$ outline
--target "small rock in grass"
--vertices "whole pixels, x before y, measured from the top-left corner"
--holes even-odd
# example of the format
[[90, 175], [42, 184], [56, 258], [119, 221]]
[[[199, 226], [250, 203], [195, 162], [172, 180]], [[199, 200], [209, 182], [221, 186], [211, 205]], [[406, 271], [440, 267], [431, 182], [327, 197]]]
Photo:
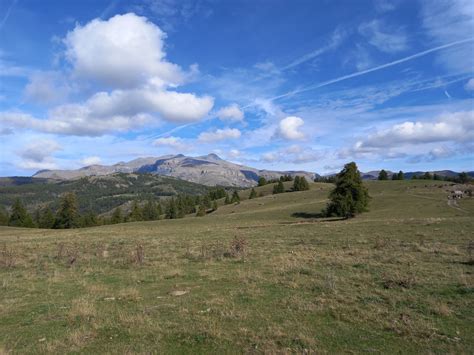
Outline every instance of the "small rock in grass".
[[181, 296], [186, 294], [190, 291], [179, 290], [175, 290], [175, 291], [170, 292], [170, 295], [175, 296]]

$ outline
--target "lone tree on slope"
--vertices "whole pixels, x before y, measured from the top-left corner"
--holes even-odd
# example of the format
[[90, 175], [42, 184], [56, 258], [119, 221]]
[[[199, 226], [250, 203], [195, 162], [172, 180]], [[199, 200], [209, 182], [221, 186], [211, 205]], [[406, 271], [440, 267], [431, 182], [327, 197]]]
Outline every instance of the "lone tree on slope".
[[379, 180], [388, 180], [388, 173], [383, 169], [379, 172], [378, 179]]
[[254, 188], [252, 188], [249, 196], [249, 199], [253, 199], [257, 197], [257, 194]]
[[64, 229], [75, 228], [79, 227], [79, 219], [77, 199], [75, 193], [67, 193], [62, 196], [60, 203], [60, 206], [55, 219], [54, 228], [60, 229]]
[[325, 213], [328, 216], [336, 216], [348, 218], [352, 217], [367, 210], [369, 199], [370, 199], [367, 188], [363, 185], [361, 177], [356, 164], [352, 162], [345, 165], [343, 170], [336, 176], [336, 187], [331, 192], [329, 196], [330, 200], [326, 208]]
[[284, 193], [285, 191], [284, 186], [282, 182], [283, 181], [279, 181], [278, 183], [274, 185], [273, 190], [273, 194], [275, 194]]
[[231, 203], [239, 203], [240, 201], [240, 197], [237, 191], [238, 190], [234, 190], [233, 195], [232, 193]]

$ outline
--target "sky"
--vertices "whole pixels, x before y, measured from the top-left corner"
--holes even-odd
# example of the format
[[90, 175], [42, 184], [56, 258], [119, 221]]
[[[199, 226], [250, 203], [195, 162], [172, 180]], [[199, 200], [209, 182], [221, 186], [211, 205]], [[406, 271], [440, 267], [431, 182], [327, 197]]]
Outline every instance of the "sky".
[[362, 171], [385, 169], [395, 171], [474, 170], [474, 3], [470, 0], [318, 0], [240, 0], [234, 1], [190, 0], [1, 0], [0, 5], [0, 176], [30, 175], [40, 169], [74, 169], [93, 164], [111, 164], [136, 158], [180, 153], [191, 156], [215, 153], [224, 159], [256, 168], [279, 170], [304, 170], [325, 174], [336, 172], [347, 162], [355, 161]]

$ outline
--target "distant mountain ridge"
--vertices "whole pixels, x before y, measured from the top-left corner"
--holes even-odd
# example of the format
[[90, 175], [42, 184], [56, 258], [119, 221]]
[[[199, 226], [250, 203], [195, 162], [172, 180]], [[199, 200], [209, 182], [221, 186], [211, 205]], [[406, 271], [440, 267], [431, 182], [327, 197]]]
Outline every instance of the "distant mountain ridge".
[[215, 185], [246, 187], [255, 186], [260, 176], [270, 179], [277, 179], [281, 176], [286, 175], [297, 176], [295, 175], [304, 176], [308, 179], [312, 180], [320, 175], [315, 173], [304, 171], [281, 171], [263, 170], [233, 163], [222, 159], [215, 154], [211, 154], [195, 157], [190, 157], [180, 154], [176, 155], [167, 155], [159, 157], [150, 157], [140, 158], [127, 162], [122, 162], [112, 165], [93, 165], [87, 166], [74, 170], [41, 170], [35, 173], [32, 177], [62, 180], [69, 180], [89, 176], [97, 176], [108, 175], [116, 173], [148, 173], [173, 177], [192, 182], [210, 186], [217, 186]]
[[[440, 170], [436, 171], [427, 171], [433, 175], [435, 174], [444, 177], [454, 178], [458, 176], [460, 172], [456, 172], [451, 170]], [[378, 179], [378, 176], [381, 170], [375, 170], [373, 171], [365, 172], [361, 172], [362, 180], [374, 180]], [[426, 171], [415, 171], [411, 172], [404, 172], [404, 179], [411, 179], [414, 175], [418, 176], [422, 176]], [[393, 172], [389, 170], [386, 170], [390, 179], [393, 174], [398, 172]], [[472, 178], [474, 178], [474, 171], [470, 171], [466, 173]]]

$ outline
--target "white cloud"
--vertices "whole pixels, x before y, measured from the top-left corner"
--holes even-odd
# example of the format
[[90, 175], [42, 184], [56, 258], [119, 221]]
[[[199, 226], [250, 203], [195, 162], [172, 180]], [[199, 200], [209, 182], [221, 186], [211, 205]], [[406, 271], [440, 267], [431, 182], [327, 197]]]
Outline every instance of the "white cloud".
[[162, 146], [166, 147], [173, 148], [173, 150], [182, 152], [187, 150], [190, 148], [185, 142], [182, 138], [178, 137], [171, 136], [167, 137], [159, 138], [155, 140], [154, 139], [153, 145], [158, 146]]
[[408, 158], [408, 162], [432, 161], [437, 159], [460, 154], [472, 153], [471, 143], [474, 139], [474, 111], [460, 111], [441, 115], [434, 121], [408, 121], [396, 124], [388, 128], [380, 129], [357, 142], [353, 147], [346, 149], [341, 149], [338, 154], [339, 159], [356, 158], [391, 159]]
[[240, 138], [241, 134], [241, 133], [238, 129], [232, 128], [234, 129], [227, 128], [225, 129], [218, 129], [215, 131], [203, 132], [199, 135], [198, 139], [203, 142], [212, 142], [219, 141], [227, 139], [235, 139]]
[[238, 150], [236, 149], [232, 149], [228, 152], [227, 156], [231, 159], [236, 159], [240, 157], [242, 153]]
[[292, 140], [300, 140], [305, 138], [305, 136], [300, 130], [299, 132], [300, 127], [304, 125], [304, 120], [299, 117], [293, 116], [289, 116], [280, 121], [279, 125], [279, 129], [278, 131], [279, 135], [285, 139]]
[[383, 13], [392, 11], [396, 9], [398, 1], [391, 0], [393, 1], [385, 0], [374, 0], [373, 5], [374, 3], [375, 8], [379, 13]]
[[97, 156], [88, 156], [90, 157], [86, 157], [81, 160], [80, 163], [85, 166], [96, 165], [101, 163], [101, 158]]
[[[73, 31], [69, 32], [64, 42], [66, 46], [66, 57], [72, 64], [76, 77], [112, 86], [113, 90], [97, 92], [84, 102], [62, 104], [51, 109], [45, 117], [37, 118], [21, 112], [0, 112], [0, 122], [10, 128], [30, 129], [50, 133], [97, 136], [110, 132], [122, 132], [139, 129], [145, 125], [156, 125], [160, 119], [175, 123], [187, 123], [200, 120], [208, 114], [214, 105], [214, 99], [210, 96], [170, 91], [170, 87], [178, 86], [197, 73], [197, 65], [192, 65], [190, 73], [185, 73], [176, 65], [165, 61], [164, 42], [165, 34], [155, 25], [145, 18], [130, 14], [118, 15], [106, 21], [96, 19], [83, 26], [77, 25]], [[34, 100], [46, 102], [57, 100], [60, 92], [67, 93], [69, 87], [63, 83], [64, 79], [57, 72], [46, 72], [33, 76], [25, 91], [25, 95]], [[62, 82], [63, 90], [56, 82]]]
[[408, 42], [405, 33], [399, 29], [390, 28], [384, 23], [378, 20], [373, 20], [373, 21], [361, 24], [359, 27], [359, 33], [365, 37], [369, 43], [381, 51], [388, 53], [395, 53], [403, 51], [408, 48]]
[[99, 136], [109, 132], [122, 132], [127, 131], [141, 127], [146, 123], [152, 122], [152, 117], [146, 114], [139, 114], [132, 116], [114, 116], [105, 118], [92, 116], [90, 110], [85, 106], [73, 104], [70, 104], [57, 107], [50, 111], [47, 119], [42, 119], [20, 112], [0, 112], [0, 122], [4, 125], [10, 128], [15, 128], [50, 133], [83, 136]]
[[235, 122], [242, 121], [244, 118], [244, 114], [241, 110], [237, 104], [232, 104], [230, 105], [222, 108], [216, 113], [220, 120], [227, 121]]
[[465, 85], [465, 87], [464, 85], [465, 90], [470, 91], [474, 91], [474, 78], [471, 78]]
[[263, 153], [260, 160], [269, 163], [277, 162], [281, 163], [296, 164], [301, 164], [315, 162], [320, 160], [324, 157], [324, 153], [320, 150], [316, 150], [309, 146], [292, 145], [292, 146], [274, 151]]
[[64, 100], [68, 95], [72, 88], [66, 83], [64, 78], [58, 72], [36, 72], [31, 76], [28, 84], [26, 85], [24, 93], [26, 98], [30, 101], [47, 104], [52, 103], [56, 103]]
[[[473, 32], [474, 24], [474, 7], [471, 0], [460, 0], [442, 1], [422, 0], [420, 12], [423, 26], [426, 30], [428, 36], [432, 39], [435, 44], [444, 44], [471, 37]], [[470, 41], [449, 51], [443, 51], [438, 54], [438, 61], [450, 70], [472, 72], [474, 65], [472, 52], [474, 52], [474, 42]]]
[[360, 141], [356, 144], [356, 148], [376, 148], [393, 147], [402, 144], [417, 144], [452, 141], [455, 142], [466, 142], [474, 139], [474, 111], [459, 112], [446, 114], [440, 116], [436, 122], [415, 122], [407, 121], [393, 126], [370, 135], [364, 140]]
[[165, 60], [164, 41], [166, 35], [159, 27], [148, 21], [145, 17], [141, 17], [131, 13], [117, 15], [106, 21], [95, 19], [83, 26], [77, 25], [75, 29], [68, 33], [64, 41], [66, 48], [66, 57], [73, 65], [75, 74], [79, 77], [91, 79], [110, 86], [125, 88], [135, 87], [149, 81], [161, 87], [170, 86], [176, 86], [183, 83], [186, 79], [186, 75], [179, 66]]
[[52, 154], [63, 149], [57, 142], [47, 139], [38, 139], [33, 142], [29, 144], [23, 149], [16, 153], [23, 159], [17, 164], [19, 168], [30, 169], [54, 169], [58, 167], [52, 157]]

